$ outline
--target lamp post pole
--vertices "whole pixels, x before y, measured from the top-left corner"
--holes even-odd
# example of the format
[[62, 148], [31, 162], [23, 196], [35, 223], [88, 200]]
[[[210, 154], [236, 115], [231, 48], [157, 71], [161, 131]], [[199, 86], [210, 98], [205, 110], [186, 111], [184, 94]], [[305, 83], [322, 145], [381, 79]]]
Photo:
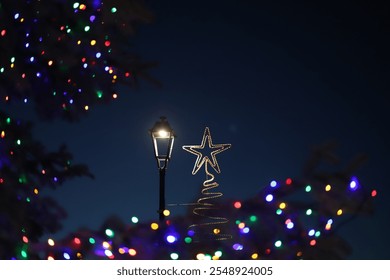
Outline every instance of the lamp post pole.
[[159, 170], [159, 177], [160, 181], [159, 188], [159, 220], [162, 221], [163, 221], [165, 217], [164, 213], [165, 207], [165, 177], [166, 169], [164, 168], [160, 169]]

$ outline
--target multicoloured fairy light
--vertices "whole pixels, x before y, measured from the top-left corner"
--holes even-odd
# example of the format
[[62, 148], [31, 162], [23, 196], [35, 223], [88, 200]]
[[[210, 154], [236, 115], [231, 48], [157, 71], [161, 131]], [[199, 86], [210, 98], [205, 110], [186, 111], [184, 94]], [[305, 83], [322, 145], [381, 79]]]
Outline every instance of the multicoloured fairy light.
[[[51, 237], [42, 241], [37, 244], [28, 226], [19, 230], [19, 236], [15, 237], [17, 248], [10, 259], [28, 259], [32, 258], [55, 259], [198, 259], [206, 260], [237, 259], [310, 258], [310, 253], [316, 250], [321, 251], [322, 240], [336, 233], [332, 230], [337, 227], [345, 216], [351, 215], [352, 206], [360, 205], [377, 196], [377, 190], [367, 190], [361, 185], [356, 177], [348, 178], [340, 182], [336, 180], [329, 180], [329, 182], [292, 179], [274, 180], [252, 198], [221, 202], [220, 210], [232, 220], [224, 230], [233, 237], [229, 242], [216, 240], [202, 243], [196, 240], [194, 231], [190, 229], [183, 218], [170, 215], [169, 223], [159, 223], [151, 221], [142, 222], [135, 216], [130, 216], [128, 223], [120, 226], [114, 223], [105, 225], [100, 231], [82, 231], [73, 233], [61, 240], [55, 240]], [[13, 186], [10, 182], [14, 182], [18, 187], [15, 193], [20, 205], [33, 204], [40, 199], [40, 189], [46, 186], [57, 186], [63, 179], [61, 172], [65, 169], [71, 170], [71, 159], [66, 157], [59, 169], [54, 169], [35, 158], [38, 164], [34, 176], [20, 169], [16, 174], [6, 173], [3, 167], [21, 156], [20, 150], [34, 142], [29, 135], [27, 127], [24, 123], [0, 113], [0, 146], [4, 151], [0, 156], [0, 192]], [[214, 235], [221, 235], [221, 228], [216, 224], [211, 229]], [[337, 196], [330, 195], [341, 189], [341, 195]], [[94, 96], [99, 99], [100, 91], [94, 91]], [[297, 196], [302, 198], [302, 201], [296, 201]], [[15, 65], [19, 59], [14, 59]]]
[[[208, 242], [193, 242], [194, 231], [187, 228], [181, 217], [171, 219], [169, 223], [159, 224], [154, 222], [150, 223], [142, 223], [134, 215], [131, 219], [133, 225], [128, 228], [128, 232], [118, 232], [112, 227], [107, 227], [100, 233], [92, 237], [84, 232], [83, 235], [73, 237], [67, 245], [62, 241], [55, 241], [51, 238], [47, 241], [50, 252], [46, 258], [67, 259], [79, 259], [86, 256], [92, 259], [154, 259], [158, 258], [174, 260], [183, 259], [212, 260], [242, 258], [252, 259], [295, 258], [301, 259], [310, 256], [310, 251], [321, 245], [321, 238], [326, 238], [339, 217], [337, 208], [333, 217], [326, 217], [318, 216], [318, 209], [321, 205], [313, 206], [308, 209], [304, 207], [297, 211], [292, 211], [294, 202], [287, 203], [287, 197], [279, 198], [278, 194], [284, 194], [283, 188], [296, 187], [278, 182], [279, 188], [270, 185], [264, 192], [273, 192], [274, 199], [277, 203], [256, 199], [257, 203], [254, 207], [236, 207], [235, 203], [227, 202], [222, 206], [224, 211], [229, 212], [232, 218], [236, 218], [233, 224], [236, 230], [231, 229], [232, 235], [232, 241], [230, 246], [224, 241], [215, 242], [213, 246]], [[274, 224], [269, 224], [270, 220], [269, 214], [264, 214], [263, 207], [273, 208], [282, 211], [272, 220]], [[266, 226], [266, 231], [277, 227], [278, 223], [282, 226], [281, 230], [273, 234], [265, 238], [262, 234]], [[314, 226], [306, 226], [299, 218], [312, 216]], [[248, 199], [252, 202], [240, 201], [241, 204], [253, 205], [253, 199]], [[28, 252], [26, 251], [19, 256], [23, 258], [28, 258]], [[24, 243], [30, 243], [26, 235], [22, 237]], [[326, 193], [326, 188], [317, 187], [316, 189]], [[318, 250], [325, 250], [320, 246]], [[303, 188], [297, 185], [298, 190]], [[282, 221], [277, 217], [283, 217]], [[325, 225], [321, 223], [326, 220]], [[55, 253], [57, 249], [60, 254]], [[305, 191], [307, 186], [303, 187]]]
[[[4, 258], [19, 258], [23, 259], [36, 258], [34, 253], [31, 250], [31, 240], [37, 240], [37, 230], [45, 230], [45, 224], [41, 225], [41, 218], [46, 219], [53, 220], [52, 226], [56, 227], [58, 222], [63, 218], [58, 213], [55, 202], [50, 202], [40, 197], [40, 190], [49, 187], [54, 188], [60, 185], [65, 179], [64, 174], [66, 173], [70, 174], [74, 173], [73, 168], [70, 164], [70, 158], [68, 152], [64, 149], [57, 152], [51, 152], [50, 157], [32, 137], [29, 124], [0, 112], [0, 186], [0, 196], [6, 196], [12, 202], [7, 208], [10, 212], [19, 213], [17, 216], [3, 215], [6, 209], [0, 210], [0, 216], [5, 217], [2, 229], [14, 233], [8, 240], [4, 239], [4, 243], [11, 242], [9, 246], [16, 248], [13, 253], [10, 249], [1, 256]], [[48, 248], [55, 249], [56, 243], [51, 237], [44, 242]], [[34, 169], [20, 168], [19, 162], [31, 164]], [[49, 211], [42, 213], [36, 211], [40, 209], [49, 209]], [[75, 238], [72, 243], [76, 246], [79, 240]], [[31, 223], [36, 224], [35, 228], [31, 228]], [[38, 215], [40, 216], [34, 216], [35, 211]], [[16, 229], [20, 236], [15, 233]], [[28, 153], [24, 152], [28, 149]]]

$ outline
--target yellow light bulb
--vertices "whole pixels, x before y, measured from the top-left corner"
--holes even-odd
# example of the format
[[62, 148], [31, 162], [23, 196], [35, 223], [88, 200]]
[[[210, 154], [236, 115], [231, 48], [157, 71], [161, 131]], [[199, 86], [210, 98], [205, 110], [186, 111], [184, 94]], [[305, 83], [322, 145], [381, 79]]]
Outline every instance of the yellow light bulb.
[[164, 137], [164, 138], [168, 137], [168, 132], [164, 130], [160, 130], [159, 132], [158, 130], [158, 134], [160, 137]]

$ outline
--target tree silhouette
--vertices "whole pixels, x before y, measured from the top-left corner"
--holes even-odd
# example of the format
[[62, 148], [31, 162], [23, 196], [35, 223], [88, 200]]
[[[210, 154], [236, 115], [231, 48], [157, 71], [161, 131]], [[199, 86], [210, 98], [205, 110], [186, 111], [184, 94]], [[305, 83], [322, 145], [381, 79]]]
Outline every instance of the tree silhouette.
[[0, 3], [0, 95], [1, 108], [6, 108], [0, 112], [0, 258], [39, 258], [34, 252], [27, 249], [27, 245], [39, 240], [44, 233], [53, 233], [61, 229], [61, 220], [66, 216], [64, 210], [51, 198], [42, 198], [39, 194], [42, 189], [48, 187], [55, 188], [59, 185], [76, 176], [93, 176], [85, 165], [73, 164], [72, 155], [64, 145], [56, 151], [47, 151], [43, 144], [35, 140], [31, 132], [32, 124], [6, 112], [14, 105], [21, 103], [31, 104], [42, 121], [61, 119], [68, 121], [77, 121], [86, 114], [91, 106], [107, 103], [117, 98], [116, 84], [136, 85], [138, 77], [149, 78], [146, 70], [154, 64], [142, 62], [136, 54], [131, 51], [132, 38], [138, 24], [150, 22], [153, 18], [141, 1], [85, 1], [81, 3], [58, 0], [52, 1], [17, 1], [5, 0]]

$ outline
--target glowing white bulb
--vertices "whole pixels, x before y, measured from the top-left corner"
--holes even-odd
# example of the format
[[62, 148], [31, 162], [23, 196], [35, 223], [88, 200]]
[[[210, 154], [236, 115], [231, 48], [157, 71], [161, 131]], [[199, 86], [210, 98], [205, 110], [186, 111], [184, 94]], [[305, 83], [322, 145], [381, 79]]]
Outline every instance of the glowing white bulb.
[[271, 202], [273, 199], [273, 195], [272, 194], [268, 194], [265, 199], [266, 199], [267, 202]]
[[176, 237], [172, 235], [168, 235], [166, 238], [167, 242], [172, 243], [174, 243], [176, 241]]
[[164, 130], [160, 130], [159, 132], [158, 130], [158, 133], [160, 137], [164, 137], [164, 138], [168, 137], [168, 132]]

